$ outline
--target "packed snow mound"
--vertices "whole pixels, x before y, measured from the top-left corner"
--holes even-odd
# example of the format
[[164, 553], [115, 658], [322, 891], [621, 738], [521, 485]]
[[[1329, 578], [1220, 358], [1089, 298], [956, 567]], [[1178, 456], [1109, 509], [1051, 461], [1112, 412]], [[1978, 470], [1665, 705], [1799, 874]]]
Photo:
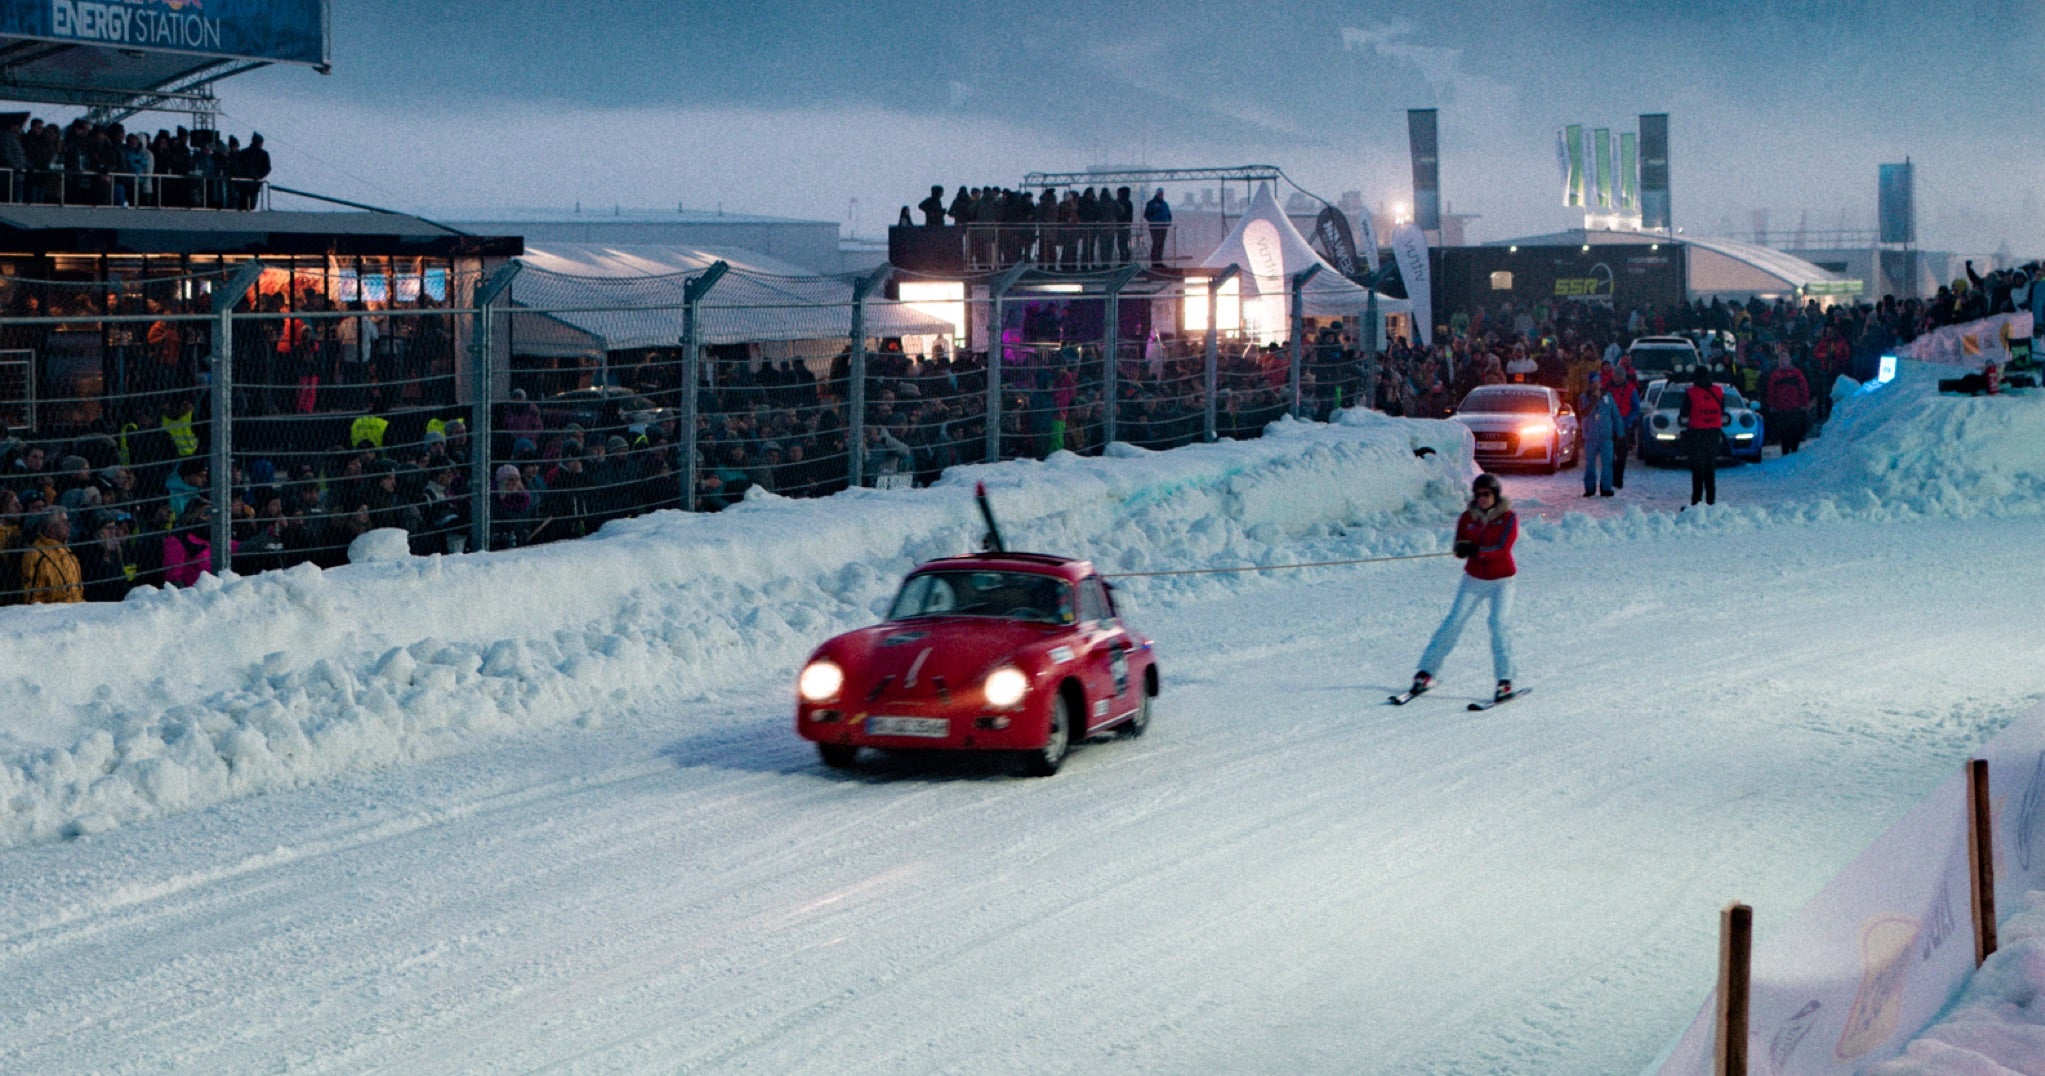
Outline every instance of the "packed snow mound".
[[2037, 514], [2045, 503], [2045, 393], [2030, 391], [1978, 397], [1940, 394], [1936, 382], [1953, 374], [1951, 367], [1904, 361], [1891, 383], [1860, 386], [1847, 380], [1823, 437], [1806, 452], [1782, 461], [1782, 467], [1807, 481], [1814, 492], [1940, 518]]
[[[324, 572], [308, 565], [248, 578], [206, 578], [189, 590], [142, 588], [122, 604], [9, 608], [0, 618], [0, 693], [17, 703], [0, 725], [0, 846], [91, 833], [163, 814], [367, 769], [443, 755], [523, 729], [599, 721], [599, 715], [787, 677], [822, 639], [876, 619], [906, 570], [922, 560], [976, 550], [981, 533], [972, 483], [986, 482], [1010, 547], [1089, 557], [1107, 571], [1285, 562], [1303, 540], [1368, 555], [1438, 552], [1470, 471], [1468, 434], [1459, 425], [1358, 415], [1333, 425], [1281, 421], [1263, 439], [1154, 452], [1120, 446], [1106, 459], [1071, 456], [958, 469], [930, 490], [853, 491], [821, 501], [760, 496], [712, 517], [666, 512], [616, 522], [586, 541], [459, 557], [379, 556], [379, 543], [359, 542], [363, 562]], [[1137, 603], [1243, 585], [1239, 575], [1133, 581], [1124, 596]]]
[[398, 528], [379, 528], [362, 534], [352, 541], [346, 554], [348, 562], [354, 564], [407, 559], [410, 555], [408, 533]]

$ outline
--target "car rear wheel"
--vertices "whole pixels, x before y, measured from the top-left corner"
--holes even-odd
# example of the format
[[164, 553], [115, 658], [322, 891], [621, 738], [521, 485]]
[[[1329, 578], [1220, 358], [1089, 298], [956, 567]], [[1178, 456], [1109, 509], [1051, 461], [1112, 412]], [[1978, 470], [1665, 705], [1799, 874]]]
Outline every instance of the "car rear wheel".
[[1123, 735], [1133, 738], [1143, 736], [1150, 724], [1152, 713], [1152, 697], [1147, 693], [1141, 693], [1139, 697], [1139, 705], [1134, 715], [1120, 728]]
[[1064, 694], [1060, 693], [1053, 698], [1046, 742], [1042, 748], [1024, 754], [1023, 759], [1026, 772], [1032, 776], [1044, 777], [1056, 774], [1069, 751], [1071, 740], [1071, 724], [1069, 710]]
[[818, 749], [821, 759], [826, 766], [835, 769], [847, 769], [854, 766], [860, 748], [856, 745], [818, 743]]

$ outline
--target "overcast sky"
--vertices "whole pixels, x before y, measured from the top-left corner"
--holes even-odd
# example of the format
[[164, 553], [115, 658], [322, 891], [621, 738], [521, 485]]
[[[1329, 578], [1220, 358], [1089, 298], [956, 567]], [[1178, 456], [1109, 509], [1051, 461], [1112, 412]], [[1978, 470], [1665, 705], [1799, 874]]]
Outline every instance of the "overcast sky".
[[280, 66], [220, 84], [226, 131], [264, 133], [283, 183], [397, 208], [444, 213], [510, 207], [685, 207], [838, 221], [874, 238], [932, 184], [1015, 185], [1027, 171], [1067, 171], [1102, 164], [1181, 168], [1273, 163], [1304, 188], [1332, 199], [1356, 189], [1374, 206], [1411, 199], [1405, 110], [1440, 109], [1443, 198], [1455, 212], [1477, 214], [1472, 239], [1498, 239], [1574, 226], [1581, 218], [1561, 205], [1553, 138], [1565, 122], [1634, 130], [1641, 112], [1669, 113], [1675, 223], [1693, 233], [1749, 233], [1760, 210], [1775, 230], [1873, 227], [1877, 164], [1911, 158], [1917, 166], [1920, 245], [1934, 249], [2045, 255], [2036, 58], [2045, 52], [2045, 5], [2018, 0], [1941, 4], [1684, 0], [1670, 3], [1392, 4], [1291, 0], [1259, 4], [1201, 2], [925, 4], [888, 0], [741, 3], [332, 0], [333, 74]]

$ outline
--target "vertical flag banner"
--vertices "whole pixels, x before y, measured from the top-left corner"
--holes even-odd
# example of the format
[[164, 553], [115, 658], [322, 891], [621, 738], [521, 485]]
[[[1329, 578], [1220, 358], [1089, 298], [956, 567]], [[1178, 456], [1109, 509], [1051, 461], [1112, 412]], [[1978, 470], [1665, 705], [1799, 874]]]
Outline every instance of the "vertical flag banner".
[[1640, 192], [1643, 228], [1666, 230], [1672, 228], [1672, 211], [1670, 197], [1669, 127], [1667, 114], [1641, 114], [1639, 118], [1640, 148]]
[[1431, 269], [1425, 236], [1415, 222], [1398, 226], [1391, 239], [1394, 256], [1405, 284], [1414, 322], [1415, 338], [1422, 344], [1432, 344], [1432, 318]]
[[1563, 134], [1564, 147], [1567, 157], [1564, 205], [1569, 206], [1584, 206], [1585, 183], [1584, 179], [1585, 165], [1582, 149], [1582, 127], [1579, 123], [1565, 126]]
[[1562, 185], [1562, 197], [1564, 206], [1572, 204], [1570, 199], [1572, 183], [1571, 161], [1565, 132], [1558, 128], [1556, 132], [1555, 148], [1558, 176]]
[[1880, 229], [1880, 242], [1906, 244], [1916, 242], [1913, 197], [1913, 167], [1907, 158], [1902, 164], [1879, 164], [1878, 217]]
[[1366, 206], [1358, 216], [1360, 253], [1370, 273], [1375, 274], [1379, 267], [1379, 241], [1375, 231], [1372, 213]]
[[1421, 229], [1440, 229], [1439, 162], [1437, 109], [1410, 109], [1408, 113], [1413, 178], [1414, 220]]
[[1613, 204], [1613, 183], [1614, 171], [1612, 159], [1612, 144], [1609, 128], [1597, 128], [1594, 132], [1594, 139], [1596, 170], [1596, 206], [1601, 209], [1610, 209]]
[[1622, 132], [1619, 139], [1618, 208], [1631, 212], [1639, 210], [1638, 161], [1637, 133], [1633, 132]]

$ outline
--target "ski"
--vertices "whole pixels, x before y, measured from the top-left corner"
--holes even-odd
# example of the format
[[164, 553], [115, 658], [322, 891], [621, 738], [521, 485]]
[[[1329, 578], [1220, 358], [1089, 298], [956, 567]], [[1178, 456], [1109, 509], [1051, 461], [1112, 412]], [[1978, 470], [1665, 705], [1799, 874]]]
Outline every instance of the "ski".
[[1531, 692], [1531, 687], [1522, 687], [1515, 690], [1502, 697], [1494, 698], [1493, 700], [1469, 703], [1467, 709], [1474, 712], [1487, 710], [1525, 695]]
[[1421, 688], [1416, 690], [1412, 689], [1389, 696], [1387, 700], [1388, 704], [1398, 706], [1404, 705], [1420, 695], [1424, 694], [1431, 688]]

